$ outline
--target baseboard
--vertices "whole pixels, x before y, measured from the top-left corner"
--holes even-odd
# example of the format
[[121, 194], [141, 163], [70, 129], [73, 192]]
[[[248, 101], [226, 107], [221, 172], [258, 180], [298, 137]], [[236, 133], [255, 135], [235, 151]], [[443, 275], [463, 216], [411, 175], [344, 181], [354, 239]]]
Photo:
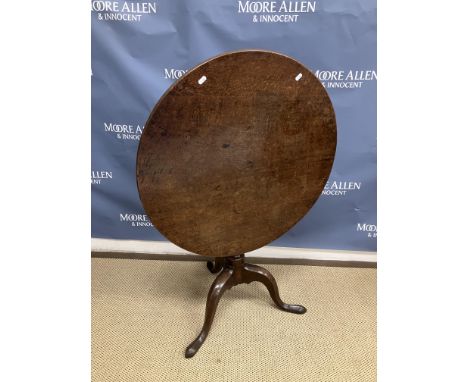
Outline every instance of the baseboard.
[[[307, 263], [311, 261], [319, 265], [367, 266], [372, 267], [376, 267], [377, 257], [376, 252], [347, 251], [339, 250], [328, 250], [287, 247], [266, 246], [252, 252], [246, 253], [246, 257], [253, 259], [277, 262], [291, 261], [295, 263]], [[123, 240], [92, 238], [91, 244], [93, 256], [100, 257], [152, 259], [170, 256], [178, 258], [181, 260], [187, 259], [196, 260], [205, 260], [200, 256], [195, 255], [167, 241], [155, 241]]]

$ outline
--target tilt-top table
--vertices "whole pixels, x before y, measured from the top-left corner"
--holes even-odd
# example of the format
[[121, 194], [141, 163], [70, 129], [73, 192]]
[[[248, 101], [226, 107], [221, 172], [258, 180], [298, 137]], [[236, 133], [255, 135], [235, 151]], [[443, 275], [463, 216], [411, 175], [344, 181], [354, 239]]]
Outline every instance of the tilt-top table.
[[154, 226], [169, 240], [188, 251], [215, 259], [207, 264], [211, 272], [219, 273], [208, 294], [204, 325], [199, 335], [186, 349], [186, 357], [192, 357], [204, 342], [210, 329], [219, 300], [226, 290], [238, 284], [258, 281], [265, 284], [275, 304], [281, 309], [289, 312], [301, 314], [307, 312], [303, 306], [286, 304], [280, 298], [276, 281], [267, 270], [259, 266], [245, 263], [244, 254], [266, 245], [286, 232], [306, 214], [321, 194], [332, 168], [336, 146], [336, 123], [332, 104], [322, 84], [307, 68], [287, 56], [267, 51], [248, 50], [229, 53], [211, 59], [189, 71], [169, 88], [151, 112], [140, 141], [137, 157], [137, 184], [142, 204]]

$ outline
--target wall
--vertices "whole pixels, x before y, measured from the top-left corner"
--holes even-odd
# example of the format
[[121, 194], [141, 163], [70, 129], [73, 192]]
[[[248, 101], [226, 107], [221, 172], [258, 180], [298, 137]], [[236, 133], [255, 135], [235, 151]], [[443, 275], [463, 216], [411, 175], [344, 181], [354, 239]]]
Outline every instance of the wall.
[[160, 0], [156, 1], [92, 1], [92, 238], [163, 241], [164, 237], [152, 227], [139, 201], [135, 180], [135, 158], [140, 136], [149, 113], [154, 105], [167, 88], [188, 69], [213, 56], [228, 51], [251, 48], [271, 50], [286, 54], [301, 62], [317, 75], [329, 93], [336, 112], [338, 131], [338, 143], [335, 163], [328, 183], [319, 200], [304, 218], [287, 233], [272, 243], [273, 246], [360, 251], [377, 251], [376, 207], [376, 0], [278, 1], [257, 2], [224, 0]]

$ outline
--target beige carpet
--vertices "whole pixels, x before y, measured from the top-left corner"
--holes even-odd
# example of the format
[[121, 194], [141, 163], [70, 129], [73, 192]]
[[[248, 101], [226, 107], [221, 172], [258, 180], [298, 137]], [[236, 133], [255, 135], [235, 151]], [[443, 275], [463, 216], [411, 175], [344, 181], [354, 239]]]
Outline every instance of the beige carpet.
[[169, 381], [376, 381], [376, 269], [325, 267], [298, 265], [263, 265], [272, 272], [278, 283], [283, 301], [290, 303], [301, 303], [309, 310], [303, 315], [296, 315], [281, 311], [274, 306], [265, 287], [257, 282], [237, 286], [226, 292], [221, 301], [210, 333], [205, 343], [192, 359], [184, 359], [185, 348], [197, 335], [203, 322], [206, 295], [215, 276], [209, 273], [204, 262], [145, 260], [92, 259], [92, 382], [123, 381], [127, 382], [150, 381], [154, 382]]

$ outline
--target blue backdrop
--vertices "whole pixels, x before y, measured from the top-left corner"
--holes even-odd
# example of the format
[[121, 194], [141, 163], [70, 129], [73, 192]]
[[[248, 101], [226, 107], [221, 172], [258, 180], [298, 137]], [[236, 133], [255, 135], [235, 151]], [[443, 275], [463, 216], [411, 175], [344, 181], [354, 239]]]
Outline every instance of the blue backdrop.
[[260, 49], [276, 51], [291, 56], [309, 68], [321, 81], [329, 93], [335, 109], [338, 129], [338, 143], [334, 167], [321, 197], [305, 217], [287, 233], [271, 245], [310, 248], [376, 251], [376, 212], [376, 0], [263, 1], [195, 0], [120, 1], [92, 1], [92, 166], [91, 173], [92, 195], [92, 237], [104, 238], [151, 240], [166, 240], [152, 226], [139, 201], [135, 178], [135, 160], [140, 136], [150, 111], [167, 88], [187, 70], [211, 57], [227, 51], [246, 49]]

